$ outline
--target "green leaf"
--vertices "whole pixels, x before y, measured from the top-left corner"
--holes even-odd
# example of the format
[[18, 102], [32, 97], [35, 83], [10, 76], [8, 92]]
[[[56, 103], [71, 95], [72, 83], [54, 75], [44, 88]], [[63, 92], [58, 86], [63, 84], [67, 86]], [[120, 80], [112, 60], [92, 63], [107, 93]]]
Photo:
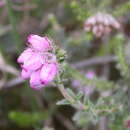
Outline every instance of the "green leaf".
[[76, 98], [75, 96], [76, 100], [80, 100], [83, 96], [83, 92], [80, 91], [76, 96]]
[[75, 98], [76, 96], [74, 92], [69, 88], [66, 89], [66, 90], [71, 97]]
[[43, 113], [39, 112], [41, 113], [37, 112], [33, 113], [23, 112], [19, 112], [13, 111], [11, 112], [10, 112], [8, 116], [9, 116], [9, 119], [13, 121], [17, 124], [21, 126], [27, 127], [28, 126], [34, 126], [40, 121], [44, 120], [48, 117], [48, 113], [47, 112]]
[[64, 99], [63, 99], [59, 101], [55, 104], [60, 105], [70, 105], [70, 102], [68, 100]]

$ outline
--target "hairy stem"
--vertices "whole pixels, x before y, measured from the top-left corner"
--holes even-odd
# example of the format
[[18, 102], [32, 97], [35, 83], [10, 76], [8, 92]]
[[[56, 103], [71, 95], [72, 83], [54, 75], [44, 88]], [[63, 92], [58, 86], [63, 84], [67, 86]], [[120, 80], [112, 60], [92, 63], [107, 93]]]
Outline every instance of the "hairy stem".
[[86, 106], [82, 103], [79, 101], [78, 102], [76, 101], [75, 100], [72, 96], [70, 96], [64, 87], [64, 86], [61, 81], [60, 77], [59, 76], [57, 77], [58, 83], [58, 88], [61, 93], [65, 99], [69, 101], [73, 107], [78, 108], [80, 110], [85, 110], [86, 108]]

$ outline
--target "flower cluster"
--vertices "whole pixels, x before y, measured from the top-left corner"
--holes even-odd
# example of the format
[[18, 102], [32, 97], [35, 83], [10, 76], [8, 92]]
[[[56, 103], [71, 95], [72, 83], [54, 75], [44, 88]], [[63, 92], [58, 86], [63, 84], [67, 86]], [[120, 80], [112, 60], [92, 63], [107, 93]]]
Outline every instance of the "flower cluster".
[[101, 36], [109, 34], [112, 30], [113, 28], [118, 29], [120, 28], [120, 25], [118, 21], [112, 16], [108, 14], [102, 13], [97, 13], [97, 14], [89, 18], [85, 21], [85, 25], [84, 27], [86, 31], [90, 31], [94, 33], [93, 34], [97, 37], [101, 37]]
[[19, 57], [17, 61], [21, 64], [22, 71], [21, 74], [22, 78], [26, 79], [30, 78], [30, 84], [31, 88], [38, 89], [39, 89], [45, 86], [51, 82], [55, 77], [58, 71], [58, 65], [55, 54], [53, 54], [53, 50], [52, 43], [48, 38], [49, 37], [41, 37], [37, 35], [33, 35], [33, 34], [28, 37], [28, 46]]

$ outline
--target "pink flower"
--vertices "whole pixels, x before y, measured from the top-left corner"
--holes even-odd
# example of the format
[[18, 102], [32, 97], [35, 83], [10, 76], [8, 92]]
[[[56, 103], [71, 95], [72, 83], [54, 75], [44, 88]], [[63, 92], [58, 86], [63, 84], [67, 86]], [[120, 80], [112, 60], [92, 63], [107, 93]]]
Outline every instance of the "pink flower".
[[130, 128], [130, 117], [126, 117], [128, 118], [124, 120], [124, 123], [125, 127]]
[[127, 120], [127, 127], [130, 128], [130, 120]]
[[86, 77], [89, 79], [93, 79], [95, 76], [95, 72], [93, 71], [89, 71], [86, 73]]
[[51, 41], [46, 37], [41, 37], [37, 35], [31, 34], [28, 38], [28, 43], [30, 43], [30, 46], [33, 46], [31, 47], [38, 51], [48, 51], [52, 49], [51, 45]]
[[57, 64], [55, 63], [49, 63], [51, 64], [46, 64], [42, 67], [40, 75], [41, 79], [41, 81], [45, 84], [47, 84], [52, 81], [57, 73]]
[[46, 37], [41, 37], [37, 35], [30, 35], [28, 38], [29, 44], [27, 49], [21, 54], [17, 60], [17, 62], [21, 64], [22, 71], [21, 74], [22, 78], [27, 79], [31, 78], [30, 79], [30, 84], [31, 88], [36, 89], [38, 90], [47, 85], [51, 82], [52, 82], [56, 75], [58, 71], [58, 65], [57, 63], [55, 54], [51, 53], [53, 52], [49, 52], [52, 48], [51, 49], [51, 44], [50, 40]]
[[0, 8], [5, 6], [6, 4], [7, 3], [3, 0], [4, 1], [1, 0], [0, 3]]

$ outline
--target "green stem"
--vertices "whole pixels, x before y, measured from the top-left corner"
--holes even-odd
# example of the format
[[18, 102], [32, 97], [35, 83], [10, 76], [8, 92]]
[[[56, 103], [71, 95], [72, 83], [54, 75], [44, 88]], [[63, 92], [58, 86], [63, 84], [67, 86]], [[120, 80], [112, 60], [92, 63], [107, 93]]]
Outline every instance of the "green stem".
[[79, 101], [80, 102], [75, 101], [75, 99], [71, 96], [70, 96], [64, 87], [63, 83], [61, 81], [60, 76], [57, 76], [57, 81], [58, 81], [57, 85], [58, 83], [58, 88], [61, 93], [66, 100], [70, 102], [72, 106], [79, 109], [80, 110], [86, 110], [87, 108], [84, 104]]
[[66, 99], [71, 103], [73, 104], [75, 102], [73, 98], [69, 95], [62, 84], [61, 83], [58, 87], [58, 88], [64, 97]]
[[16, 15], [15, 17], [14, 13], [12, 9], [11, 0], [6, 0], [6, 3], [8, 11], [9, 19], [12, 26], [12, 31], [16, 44], [16, 48], [18, 52], [19, 50], [20, 49], [22, 44], [21, 43], [20, 37], [17, 30], [17, 26], [16, 22], [17, 24], [16, 19]]
[[57, 82], [58, 86], [58, 90], [59, 89], [61, 93], [64, 97], [66, 99], [71, 103], [74, 103], [75, 102], [73, 98], [69, 95], [65, 89], [63, 84], [61, 80], [59, 74], [57, 77], [58, 84]]

